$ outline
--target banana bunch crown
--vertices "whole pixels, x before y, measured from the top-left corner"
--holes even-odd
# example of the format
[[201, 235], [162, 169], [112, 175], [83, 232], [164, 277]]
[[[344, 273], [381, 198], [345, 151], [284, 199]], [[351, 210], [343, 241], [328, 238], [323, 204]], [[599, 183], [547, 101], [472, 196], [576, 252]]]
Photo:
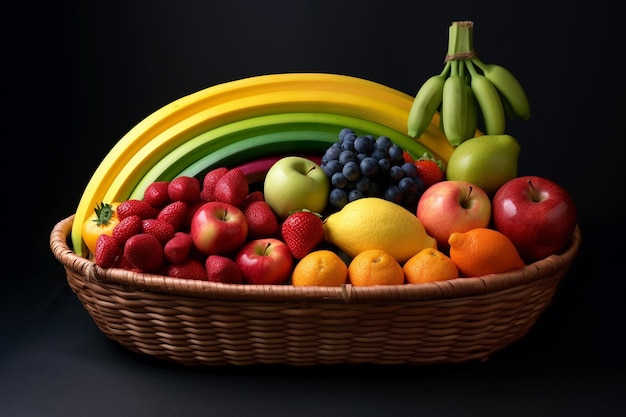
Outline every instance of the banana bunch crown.
[[506, 130], [506, 118], [516, 118], [527, 120], [530, 116], [530, 107], [528, 98], [521, 84], [513, 74], [501, 65], [483, 63], [477, 56], [473, 43], [473, 21], [458, 21], [452, 23], [449, 29], [448, 49], [443, 70], [439, 74], [431, 76], [418, 89], [409, 112], [407, 127], [408, 136], [419, 138], [426, 130], [439, 112], [439, 127], [452, 146], [457, 146], [464, 141], [475, 136], [481, 119], [483, 128], [486, 134], [504, 134]]

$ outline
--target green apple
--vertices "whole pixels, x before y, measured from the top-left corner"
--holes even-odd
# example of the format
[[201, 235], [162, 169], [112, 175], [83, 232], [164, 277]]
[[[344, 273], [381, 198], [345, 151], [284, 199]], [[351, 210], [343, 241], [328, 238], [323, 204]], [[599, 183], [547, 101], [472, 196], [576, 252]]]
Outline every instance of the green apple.
[[466, 140], [456, 147], [450, 156], [446, 171], [446, 179], [469, 182], [479, 187], [491, 196], [506, 182], [516, 177], [518, 173], [518, 161], [521, 148], [517, 140], [512, 136], [505, 134], [499, 135], [487, 135], [479, 136]]
[[264, 182], [264, 194], [265, 200], [279, 217], [283, 219], [287, 217], [290, 212], [307, 209], [313, 212], [321, 213], [326, 209], [330, 188], [330, 181], [323, 169], [316, 163], [307, 158], [298, 156], [286, 156], [276, 161], [267, 172]]

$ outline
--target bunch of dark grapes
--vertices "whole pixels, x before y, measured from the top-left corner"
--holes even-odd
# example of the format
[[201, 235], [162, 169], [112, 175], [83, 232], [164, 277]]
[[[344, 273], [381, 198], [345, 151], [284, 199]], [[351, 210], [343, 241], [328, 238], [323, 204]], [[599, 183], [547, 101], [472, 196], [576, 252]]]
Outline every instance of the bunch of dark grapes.
[[350, 128], [343, 128], [338, 135], [339, 141], [331, 145], [325, 152], [321, 160], [321, 166], [331, 181], [331, 190], [329, 196], [329, 202], [332, 207], [340, 209], [349, 202], [365, 197], [380, 197], [398, 204], [411, 211], [415, 211], [419, 199], [423, 191], [424, 187], [422, 180], [417, 176], [416, 164], [404, 160], [404, 149], [392, 142], [388, 136], [358, 135]]

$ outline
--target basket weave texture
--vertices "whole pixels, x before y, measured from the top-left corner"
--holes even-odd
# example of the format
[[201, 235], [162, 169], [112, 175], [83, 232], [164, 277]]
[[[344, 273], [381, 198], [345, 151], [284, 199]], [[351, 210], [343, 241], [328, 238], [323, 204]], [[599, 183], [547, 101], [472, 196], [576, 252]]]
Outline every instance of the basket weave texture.
[[67, 243], [74, 215], [55, 224], [50, 236], [50, 246], [54, 255], [64, 266], [68, 283], [98, 327], [106, 336], [133, 351], [182, 364], [195, 366], [220, 365], [282, 364], [302, 366], [326, 364], [355, 364], [359, 363], [428, 365], [488, 359], [490, 355], [526, 335], [542, 313], [550, 304], [559, 283], [566, 274], [582, 243], [578, 226], [567, 248], [561, 253], [507, 273], [473, 278], [462, 278], [430, 284], [359, 287], [295, 287], [291, 285], [258, 285], [213, 283], [132, 272], [121, 269], [101, 269], [89, 260], [75, 254]]

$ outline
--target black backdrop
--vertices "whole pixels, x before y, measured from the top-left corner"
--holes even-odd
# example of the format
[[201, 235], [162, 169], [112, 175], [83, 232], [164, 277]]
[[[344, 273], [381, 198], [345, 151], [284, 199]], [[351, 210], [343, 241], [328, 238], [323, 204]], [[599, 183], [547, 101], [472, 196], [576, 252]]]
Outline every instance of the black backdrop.
[[[74, 2], [3, 6], [3, 147], [3, 272], [0, 296], [0, 414], [5, 416], [258, 415], [504, 415], [597, 416], [624, 415], [624, 354], [623, 171], [620, 166], [624, 134], [624, 80], [618, 65], [624, 34], [617, 10], [602, 0], [583, 6], [549, 7], [543, 3], [483, 1], [412, 2], [378, 1], [232, 1], [225, 3], [194, 1]], [[421, 81], [440, 71], [447, 46], [447, 27], [455, 20], [475, 21], [475, 44], [482, 59], [509, 67], [526, 87], [534, 111], [530, 121], [510, 123], [509, 131], [521, 141], [520, 174], [536, 174], [554, 179], [570, 190], [577, 204], [584, 245], [567, 278], [562, 283], [553, 302], [527, 336], [483, 363], [428, 367], [341, 366], [312, 368], [258, 367], [195, 369], [159, 362], [131, 353], [103, 337], [66, 284], [62, 266], [53, 258], [47, 242], [53, 224], [72, 213], [91, 174], [109, 150], [134, 124], [169, 102], [209, 86], [249, 76], [280, 72], [331, 72], [363, 77], [414, 95]]]

